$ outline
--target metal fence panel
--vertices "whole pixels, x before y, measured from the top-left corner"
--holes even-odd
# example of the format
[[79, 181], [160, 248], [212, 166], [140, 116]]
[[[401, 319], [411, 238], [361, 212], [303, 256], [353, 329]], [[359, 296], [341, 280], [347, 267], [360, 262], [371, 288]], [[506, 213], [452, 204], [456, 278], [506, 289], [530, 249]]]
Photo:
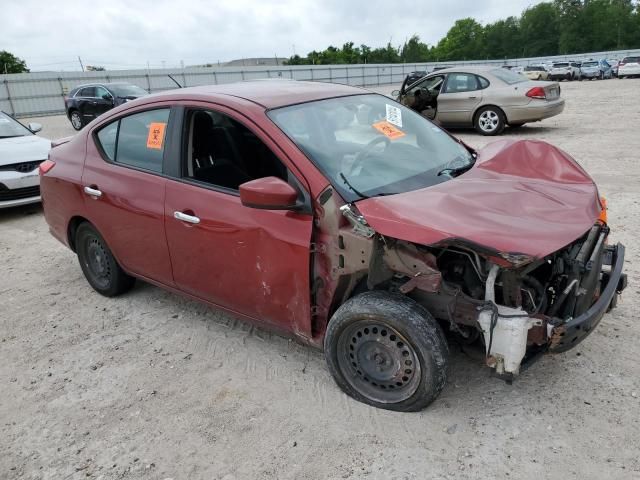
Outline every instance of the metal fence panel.
[[484, 64], [521, 66], [561, 60], [584, 60], [594, 58], [621, 58], [625, 56], [640, 55], [640, 50], [596, 52], [582, 54], [534, 58], [402, 64], [328, 65], [306, 66], [219, 67], [176, 69], [126, 70], [95, 72], [41, 72], [18, 74], [0, 75], [0, 109], [17, 117], [58, 114], [64, 112], [64, 98], [72, 88], [84, 83], [123, 81], [135, 84], [153, 93], [178, 87], [167, 75], [171, 75], [183, 86], [194, 86], [210, 84], [221, 84], [246, 80], [269, 78], [282, 78], [300, 80], [321, 81], [368, 87], [389, 84], [400, 84], [408, 73], [418, 70], [432, 71], [437, 66], [471, 65]]

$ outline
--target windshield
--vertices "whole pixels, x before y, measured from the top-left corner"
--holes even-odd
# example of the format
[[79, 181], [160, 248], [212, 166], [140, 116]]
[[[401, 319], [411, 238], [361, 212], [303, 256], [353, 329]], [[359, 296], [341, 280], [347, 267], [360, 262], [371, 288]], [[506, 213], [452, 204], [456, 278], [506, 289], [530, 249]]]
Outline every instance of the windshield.
[[147, 92], [143, 89], [135, 85], [110, 85], [109, 88], [116, 96], [121, 97], [135, 96], [137, 97], [147, 95]]
[[268, 115], [300, 148], [311, 161], [321, 170], [341, 196], [349, 202], [373, 196], [399, 193], [431, 186], [450, 179], [457, 169], [469, 168], [474, 160], [470, 152], [441, 129], [411, 110], [381, 95], [371, 94], [344, 97], [317, 101], [271, 110]]
[[526, 68], [525, 66], [525, 71], [531, 71], [535, 72], [538, 71], [544, 71], [544, 68], [540, 66], [527, 66]]
[[567, 63], [554, 63], [553, 66], [555, 68], [565, 68], [569, 66], [569, 64]]
[[15, 120], [11, 117], [0, 111], [0, 138], [7, 138], [25, 136], [34, 134], [24, 126]]
[[581, 64], [583, 65], [581, 66], [586, 67], [596, 67], [598, 66], [598, 62], [585, 62]]
[[491, 71], [494, 76], [508, 84], [513, 84], [528, 81], [528, 79], [522, 75], [514, 72], [510, 70], [499, 68], [501, 69], [495, 69]]

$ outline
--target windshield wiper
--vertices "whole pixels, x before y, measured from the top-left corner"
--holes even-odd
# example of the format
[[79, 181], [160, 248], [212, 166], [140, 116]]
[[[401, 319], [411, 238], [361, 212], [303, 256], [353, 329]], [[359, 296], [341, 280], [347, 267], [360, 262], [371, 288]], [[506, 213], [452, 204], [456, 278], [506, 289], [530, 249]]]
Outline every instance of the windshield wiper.
[[446, 167], [441, 170], [436, 174], [439, 176], [446, 174], [452, 177], [463, 173], [472, 168], [475, 163], [475, 158], [467, 164], [462, 166], [454, 167]]
[[354, 187], [352, 185], [347, 179], [344, 174], [340, 171], [340, 176], [343, 181], [347, 187], [355, 193], [362, 199], [366, 199], [371, 198], [368, 196], [363, 194]]

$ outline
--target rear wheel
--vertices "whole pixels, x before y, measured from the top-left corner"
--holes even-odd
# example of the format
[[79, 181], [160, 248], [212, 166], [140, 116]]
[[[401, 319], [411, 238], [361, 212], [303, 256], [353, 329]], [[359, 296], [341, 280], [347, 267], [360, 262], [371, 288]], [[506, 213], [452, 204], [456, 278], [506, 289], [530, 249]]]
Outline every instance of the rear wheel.
[[77, 110], [73, 110], [70, 115], [70, 120], [73, 128], [78, 131], [82, 129], [84, 125], [84, 123], [81, 115], [79, 111]]
[[448, 349], [444, 335], [434, 318], [420, 305], [404, 295], [378, 291], [371, 291], [351, 298], [336, 311], [328, 326], [324, 342], [325, 355], [328, 367], [339, 387], [350, 396], [357, 400], [379, 408], [398, 411], [418, 411], [430, 404], [442, 390], [446, 382]]
[[89, 284], [99, 293], [108, 297], [119, 295], [131, 289], [135, 283], [135, 279], [124, 272], [117, 262], [102, 236], [97, 231], [91, 224], [85, 222], [80, 225], [76, 231], [75, 244], [80, 266]]
[[480, 109], [475, 115], [474, 124], [476, 131], [483, 135], [490, 136], [499, 134], [505, 129], [505, 119], [502, 110], [494, 106], [488, 106]]

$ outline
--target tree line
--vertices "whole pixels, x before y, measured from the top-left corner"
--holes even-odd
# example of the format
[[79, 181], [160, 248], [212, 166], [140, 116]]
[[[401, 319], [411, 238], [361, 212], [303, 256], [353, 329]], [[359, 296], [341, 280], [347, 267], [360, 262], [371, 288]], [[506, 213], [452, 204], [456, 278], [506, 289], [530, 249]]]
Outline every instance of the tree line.
[[435, 45], [424, 44], [416, 33], [399, 46], [393, 46], [390, 42], [384, 47], [372, 48], [366, 45], [355, 46], [354, 42], [347, 42], [341, 47], [330, 46], [324, 50], [309, 52], [305, 58], [295, 54], [285, 62], [289, 65], [386, 63], [408, 63], [515, 58], [560, 55], [588, 52], [640, 48], [640, 0], [554, 0], [526, 8], [519, 17], [512, 16], [483, 26], [473, 18], [458, 19], [444, 37]]

